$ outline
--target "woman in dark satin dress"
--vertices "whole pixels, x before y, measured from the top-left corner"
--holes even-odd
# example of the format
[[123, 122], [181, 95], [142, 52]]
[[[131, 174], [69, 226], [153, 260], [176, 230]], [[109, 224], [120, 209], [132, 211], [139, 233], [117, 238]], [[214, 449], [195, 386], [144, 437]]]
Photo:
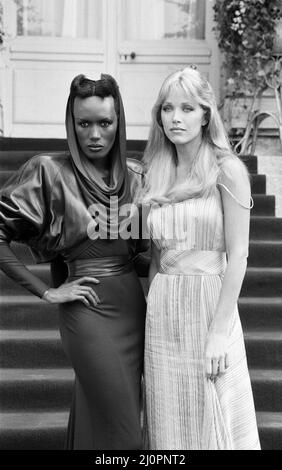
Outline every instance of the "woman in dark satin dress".
[[[49, 303], [59, 304], [60, 330], [64, 349], [70, 359], [75, 372], [75, 385], [67, 436], [67, 449], [113, 450], [142, 449], [140, 418], [140, 389], [143, 361], [145, 298], [134, 265], [141, 268], [140, 274], [144, 275], [147, 268], [144, 241], [123, 236], [122, 226], [128, 229], [128, 225], [122, 225], [126, 220], [120, 213], [112, 210], [112, 200], [120, 206], [132, 201], [134, 193], [140, 186], [142, 178], [142, 168], [137, 161], [126, 162], [125, 153], [126, 138], [123, 105], [116, 82], [109, 75], [102, 75], [100, 80], [94, 82], [81, 75], [73, 79], [66, 114], [66, 124], [69, 152], [46, 155], [37, 155], [27, 162], [8, 182], [1, 192], [0, 205], [0, 268], [16, 281]], [[58, 287], [50, 287], [35, 276], [17, 259], [9, 245], [13, 239], [29, 245], [37, 262], [52, 261], [52, 271], [57, 279], [54, 285], [58, 285], [58, 270], [64, 260], [68, 267], [67, 280]]]

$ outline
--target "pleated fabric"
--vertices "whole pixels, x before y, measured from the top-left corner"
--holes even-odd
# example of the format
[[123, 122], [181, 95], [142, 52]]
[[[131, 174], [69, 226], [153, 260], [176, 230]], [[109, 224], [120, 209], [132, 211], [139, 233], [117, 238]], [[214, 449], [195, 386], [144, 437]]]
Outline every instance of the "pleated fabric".
[[223, 215], [220, 194], [218, 190], [207, 198], [190, 199], [182, 202], [152, 208], [148, 221], [151, 237], [161, 253], [160, 268], [153, 280], [148, 295], [145, 342], [145, 397], [144, 430], [145, 448], [160, 450], [256, 450], [260, 448], [253, 397], [247, 364], [243, 334], [237, 306], [234, 311], [230, 326], [229, 347], [230, 365], [226, 373], [212, 382], [205, 375], [204, 350], [207, 334], [215, 312], [221, 289], [226, 262], [223, 222]]

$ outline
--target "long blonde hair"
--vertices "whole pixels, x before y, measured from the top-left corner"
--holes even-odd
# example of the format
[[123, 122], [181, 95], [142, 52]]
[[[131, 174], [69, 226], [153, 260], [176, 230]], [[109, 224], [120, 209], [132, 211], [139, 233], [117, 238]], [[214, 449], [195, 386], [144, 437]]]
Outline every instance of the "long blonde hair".
[[[142, 192], [138, 196], [139, 201], [145, 203], [159, 203], [179, 201], [192, 197], [200, 197], [208, 194], [215, 189], [222, 162], [227, 158], [234, 158], [239, 160], [237, 156], [233, 154], [221, 119], [217, 107], [214, 93], [208, 81], [198, 71], [191, 67], [187, 67], [182, 70], [173, 73], [166, 78], [161, 88], [156, 102], [152, 110], [152, 122], [148, 140], [143, 159], [146, 171], [145, 184]], [[166, 136], [163, 129], [161, 119], [161, 109], [171, 90], [179, 86], [201, 106], [205, 112], [206, 123], [202, 128], [202, 141], [199, 151], [194, 158], [190, 176], [185, 185], [174, 186], [176, 178], [177, 154], [175, 146]]]

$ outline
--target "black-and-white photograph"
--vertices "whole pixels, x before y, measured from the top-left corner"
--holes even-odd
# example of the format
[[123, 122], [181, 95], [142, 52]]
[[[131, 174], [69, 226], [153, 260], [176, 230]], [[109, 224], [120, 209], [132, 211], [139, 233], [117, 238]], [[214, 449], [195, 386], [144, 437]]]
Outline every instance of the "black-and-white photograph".
[[130, 465], [188, 464], [189, 451], [240, 450], [282, 450], [282, 0], [0, 0], [0, 451], [45, 451], [78, 450], [94, 451], [92, 464]]

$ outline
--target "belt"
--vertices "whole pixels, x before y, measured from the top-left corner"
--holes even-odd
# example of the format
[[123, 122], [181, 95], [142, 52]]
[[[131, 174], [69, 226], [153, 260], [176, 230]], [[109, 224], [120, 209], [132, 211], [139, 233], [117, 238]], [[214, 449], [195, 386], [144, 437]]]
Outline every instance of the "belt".
[[75, 278], [85, 276], [102, 277], [119, 275], [125, 273], [132, 271], [133, 267], [127, 256], [114, 256], [112, 257], [106, 257], [86, 259], [76, 259], [67, 263], [69, 276], [71, 278]]

